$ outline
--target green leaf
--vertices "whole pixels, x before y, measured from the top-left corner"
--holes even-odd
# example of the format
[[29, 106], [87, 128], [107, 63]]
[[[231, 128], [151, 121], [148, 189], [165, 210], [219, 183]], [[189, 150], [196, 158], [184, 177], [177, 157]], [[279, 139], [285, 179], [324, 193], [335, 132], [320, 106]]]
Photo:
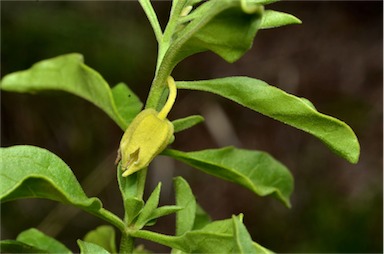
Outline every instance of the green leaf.
[[[44, 90], [59, 90], [68, 92], [84, 98], [97, 106], [107, 113], [124, 131], [127, 127], [130, 120], [138, 113], [137, 109], [141, 107], [141, 102], [138, 101], [136, 96], [126, 97], [129, 94], [133, 95], [131, 91], [123, 93], [122, 95], [112, 94], [110, 87], [100, 74], [86, 65], [84, 63], [82, 54], [72, 53], [41, 61], [33, 65], [30, 69], [9, 74], [4, 77], [1, 83], [1, 89], [6, 91], [21, 92], [36, 92]], [[126, 109], [120, 113], [118, 109], [124, 108], [121, 105], [117, 106], [115, 100], [116, 97], [125, 97], [126, 101], [124, 104], [128, 103], [133, 104], [130, 112]], [[121, 83], [116, 89], [120, 91], [123, 90]]]
[[83, 254], [109, 254], [109, 252], [103, 248], [96, 244], [86, 242], [81, 240], [77, 240], [77, 242], [80, 248], [80, 253]]
[[112, 96], [118, 112], [125, 121], [127, 124], [131, 122], [136, 115], [142, 110], [143, 106], [143, 104], [137, 96], [125, 83], [120, 83], [118, 84], [112, 88]]
[[224, 78], [209, 80], [185, 82], [177, 82], [178, 88], [185, 89], [190, 89], [211, 92], [232, 100], [244, 106], [277, 120], [309, 133], [318, 138], [328, 146], [331, 150], [351, 163], [357, 163], [359, 157], [360, 149], [359, 143], [356, 136], [350, 127], [343, 122], [337, 119], [318, 112], [303, 99], [287, 93], [260, 80], [246, 77], [229, 77]]
[[238, 215], [240, 216], [232, 216], [233, 227], [234, 235], [234, 253], [243, 253], [247, 254], [250, 253], [254, 253], [273, 254], [273, 252], [269, 250], [255, 242], [253, 242], [251, 237], [247, 229], [243, 223], [243, 214]]
[[22, 232], [17, 236], [16, 240], [18, 241], [34, 247], [45, 251], [49, 253], [72, 253], [64, 244], [34, 228], [32, 228]]
[[255, 0], [255, 4], [256, 3], [263, 5], [266, 5], [281, 1], [282, 0]]
[[132, 198], [129, 198], [124, 201], [125, 207], [125, 211], [127, 215], [127, 224], [129, 225], [135, 220], [142, 210], [142, 209], [144, 206], [144, 201], [135, 197], [130, 197]]
[[300, 98], [306, 105], [315, 110], [317, 110], [313, 103], [307, 99], [302, 97]]
[[4, 240], [0, 241], [0, 253], [49, 253], [49, 252], [29, 245], [19, 241], [13, 240]]
[[151, 4], [150, 0], [139, 0], [139, 2], [141, 5], [146, 14], [149, 21], [154, 31], [157, 41], [160, 42], [162, 41], [162, 31], [160, 25], [158, 21], [157, 16]]
[[156, 219], [179, 211], [184, 208], [183, 207], [175, 205], [165, 205], [167, 206], [163, 206], [156, 208], [150, 218], [152, 219]]
[[180, 132], [184, 130], [188, 129], [204, 121], [204, 119], [202, 116], [198, 115], [192, 115], [181, 119], [179, 119], [172, 121], [172, 123], [174, 127], [174, 132]]
[[235, 244], [234, 253], [245, 253], [249, 254], [254, 253], [259, 253], [254, 248], [252, 239], [246, 228], [242, 222], [242, 218], [239, 218], [233, 215], [232, 219], [234, 231], [234, 238]]
[[257, 253], [270, 254], [274, 254], [274, 252], [266, 248], [255, 242], [253, 242], [253, 246], [256, 252]]
[[0, 174], [0, 198], [1, 202], [24, 198], [45, 198], [76, 206], [113, 224], [120, 229], [124, 231], [124, 224], [117, 216], [102, 208], [102, 202], [97, 198], [88, 198], [70, 169], [61, 159], [52, 153], [45, 149], [32, 146], [14, 146], [7, 148], [0, 148], [0, 157], [2, 160]]
[[96, 228], [96, 229], [89, 232], [85, 235], [84, 240], [85, 242], [92, 243], [98, 245], [108, 251], [108, 252], [115, 253], [117, 252], [116, 248], [115, 231], [113, 227], [107, 225], [103, 225]]
[[[170, 236], [144, 230], [140, 230], [133, 233], [133, 236], [153, 241], [183, 252], [174, 251], [171, 253], [234, 253], [235, 247], [233, 219], [227, 219], [225, 220], [215, 221], [202, 228], [203, 229], [189, 231], [180, 236]], [[264, 250], [259, 253], [268, 253], [265, 248], [259, 249], [254, 250]], [[258, 246], [257, 244], [253, 244], [253, 246]]]
[[[158, 218], [177, 212], [183, 208], [179, 206], [166, 206], [158, 207], [160, 195], [161, 187], [161, 183], [159, 183], [155, 189], [151, 194], [143, 208], [142, 204], [139, 200], [132, 203], [131, 207], [130, 204], [134, 199], [129, 199], [126, 203], [125, 201], [126, 207], [126, 213], [128, 213], [128, 224], [131, 224], [133, 222], [136, 229], [139, 229], [145, 226], [150, 226], [155, 224], [157, 218]], [[134, 210], [136, 211], [131, 211], [130, 209]]]
[[155, 209], [150, 216], [147, 221], [146, 226], [151, 226], [155, 224], [157, 219], [161, 217], [166, 216], [179, 211], [182, 210], [183, 207], [171, 205], [167, 205], [169, 206], [162, 206]]
[[142, 228], [146, 223], [152, 219], [152, 217], [151, 217], [155, 210], [158, 206], [161, 188], [161, 182], [160, 182], [151, 194], [146, 203], [144, 207], [138, 217], [136, 222], [135, 223], [135, 227], [138, 228]]
[[164, 155], [170, 156], [202, 171], [228, 181], [236, 183], [244, 187], [261, 196], [264, 196], [272, 194], [287, 206], [290, 206], [289, 198], [293, 190], [293, 178], [288, 169], [283, 165], [268, 154], [264, 152], [254, 151], [242, 149], [238, 149], [233, 147], [228, 147], [220, 149], [212, 149], [193, 152], [184, 152], [168, 149], [163, 152]]
[[138, 190], [138, 186], [137, 186], [139, 175], [143, 170], [140, 171], [134, 174], [132, 174], [126, 177], [123, 177], [122, 174], [123, 172], [121, 167], [121, 163], [119, 163], [117, 172], [117, 176], [120, 192], [121, 190], [122, 197], [124, 201], [132, 200], [130, 199], [132, 198], [136, 198], [138, 194], [137, 192]]
[[186, 180], [181, 177], [175, 177], [174, 180], [174, 185], [176, 196], [176, 204], [181, 207], [183, 207], [183, 209], [177, 212], [176, 217], [176, 235], [181, 235], [193, 229], [194, 221], [195, 223], [196, 207], [196, 201], [191, 189], [189, 185]]
[[60, 158], [44, 149], [32, 146], [15, 146], [7, 148], [0, 148], [0, 152], [2, 160], [0, 179], [2, 183], [0, 187], [0, 197], [2, 202], [8, 201], [21, 198], [46, 198], [77, 206], [82, 208], [96, 210], [100, 209], [102, 205], [100, 200], [96, 198], [88, 198], [70, 169]]
[[251, 48], [253, 41], [261, 23], [263, 8], [261, 5], [241, 0], [212, 0], [202, 4], [194, 10], [188, 15], [179, 17], [178, 26], [172, 29], [172, 41], [164, 57], [163, 64], [167, 66], [174, 66], [183, 59], [193, 54], [210, 50], [229, 62], [233, 62], [237, 60]]
[[[186, 180], [181, 177], [175, 177], [174, 180], [174, 184], [176, 196], [176, 204], [184, 208], [176, 213], [176, 235], [179, 236], [184, 234], [192, 230], [200, 229], [209, 224], [211, 220], [209, 216], [196, 202], [195, 198], [189, 185]], [[183, 252], [177, 249], [173, 249], [171, 254], [181, 254], [185, 252]]]
[[209, 216], [199, 204], [197, 204], [196, 209], [195, 219], [193, 227], [193, 229], [200, 229], [207, 225], [208, 224], [212, 221], [211, 217]]
[[228, 253], [232, 252], [234, 246], [232, 225], [232, 219], [227, 219], [225, 220], [215, 221], [209, 224], [203, 228], [199, 230], [190, 231], [185, 234], [183, 238], [182, 244], [186, 251], [190, 253], [192, 252], [207, 253]]
[[[176, 213], [176, 236], [180, 236], [192, 230], [200, 229], [202, 228], [211, 222], [209, 215], [198, 205], [190, 187], [186, 180], [181, 177], [175, 177], [174, 180], [174, 184], [176, 196], [176, 204], [184, 208]], [[186, 252], [176, 249], [172, 249], [172, 254], [181, 254]]]
[[144, 169], [137, 172], [126, 177], [123, 177], [122, 174], [123, 172], [121, 168], [121, 163], [119, 163], [117, 172], [117, 176], [119, 188], [121, 193], [124, 204], [125, 212], [125, 216], [124, 220], [130, 225], [137, 217], [140, 212], [144, 206], [144, 202], [142, 199], [143, 189], [139, 188], [139, 183], [140, 179], [146, 179], [140, 176], [142, 174], [146, 174], [147, 170]]
[[233, 244], [232, 223], [230, 219], [228, 220], [216, 221], [211, 223], [199, 230], [189, 231], [180, 236], [170, 236], [144, 230], [140, 230], [133, 233], [133, 236], [136, 237], [153, 241], [187, 253], [229, 253], [233, 248]]
[[263, 15], [262, 22], [260, 26], [260, 29], [265, 29], [279, 27], [287, 25], [296, 24], [302, 24], [301, 20], [290, 14], [285, 13], [272, 10], [266, 10]]

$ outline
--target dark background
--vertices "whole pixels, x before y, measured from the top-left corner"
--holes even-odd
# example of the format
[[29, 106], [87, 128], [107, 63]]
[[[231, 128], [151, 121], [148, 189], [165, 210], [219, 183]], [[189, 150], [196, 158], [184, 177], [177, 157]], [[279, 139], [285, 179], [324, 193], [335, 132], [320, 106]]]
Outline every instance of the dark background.
[[[180, 91], [176, 104], [170, 115], [171, 120], [193, 114], [201, 114], [207, 118], [205, 123], [177, 135], [173, 148], [188, 151], [231, 145], [249, 149], [265, 150], [289, 167], [295, 178], [295, 190], [292, 196], [292, 208], [288, 209], [271, 197], [261, 198], [238, 186], [207, 175], [168, 158], [159, 157], [150, 167], [147, 193], [152, 190], [158, 181], [163, 181], [161, 204], [174, 204], [171, 177], [181, 175], [188, 180], [200, 204], [215, 219], [229, 218], [232, 214], [244, 213], [246, 224], [254, 240], [266, 247], [278, 252], [383, 253], [382, 144], [383, 25], [383, 5], [381, 1], [288, 1], [271, 5], [267, 8], [293, 13], [303, 21], [302, 25], [260, 31], [256, 37], [253, 48], [238, 62], [230, 65], [212, 53], [204, 53], [188, 58], [176, 68], [173, 74], [176, 80], [206, 79], [234, 75], [245, 75], [261, 79], [296, 95], [310, 99], [319, 111], [336, 117], [346, 122], [354, 129], [361, 143], [361, 157], [358, 165], [352, 165], [331, 153], [322, 143], [309, 135], [263, 116], [217, 96], [200, 92]], [[123, 80], [145, 101], [153, 75], [156, 58], [156, 41], [148, 22], [138, 3], [130, 1], [90, 2], [7, 2], [1, 1], [1, 60], [2, 76], [13, 71], [29, 68], [34, 62], [70, 52], [83, 53], [87, 64], [102, 74], [111, 86]], [[60, 92], [45, 92], [33, 95], [1, 92], [1, 145], [30, 144], [46, 148], [58, 155], [69, 165], [90, 196], [99, 196], [107, 208], [122, 216], [122, 204], [115, 177], [114, 160], [122, 132], [102, 111], [82, 99]], [[78, 251], [75, 240], [104, 222], [81, 211], [46, 200], [20, 200], [3, 204], [1, 208], [1, 239], [15, 238], [20, 231], [33, 227], [37, 227], [68, 245], [74, 251]], [[156, 1], [155, 6], [162, 24], [166, 23], [170, 1]], [[173, 234], [173, 216], [159, 221], [153, 230]], [[168, 248], [144, 242], [147, 247], [157, 252], [167, 252]]]

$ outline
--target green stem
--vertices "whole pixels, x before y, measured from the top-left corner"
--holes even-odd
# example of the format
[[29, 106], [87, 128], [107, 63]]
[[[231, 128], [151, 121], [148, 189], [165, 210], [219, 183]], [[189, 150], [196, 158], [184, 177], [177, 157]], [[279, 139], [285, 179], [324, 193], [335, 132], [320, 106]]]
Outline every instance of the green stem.
[[172, 71], [175, 65], [171, 65], [170, 61], [166, 61], [164, 58], [160, 66], [152, 83], [152, 84], [148, 97], [145, 108], [153, 108], [157, 110], [161, 108], [160, 101], [163, 93], [167, 87], [167, 80], [168, 76], [170, 76]]
[[122, 232], [126, 231], [125, 230], [125, 225], [123, 221], [117, 216], [111, 212], [103, 208], [100, 208], [96, 213], [92, 212], [91, 213], [110, 223], [115, 226]]
[[132, 233], [136, 238], [139, 238], [144, 239], [164, 245], [173, 248], [188, 252], [183, 245], [183, 242], [181, 237], [177, 236], [171, 236], [145, 230], [139, 230]]
[[[163, 41], [159, 44], [159, 51], [155, 78], [154, 78], [146, 104], [146, 108], [153, 108], [157, 110], [160, 105], [160, 100], [163, 93], [167, 86], [166, 84], [167, 77], [170, 76], [173, 69], [182, 59], [178, 59], [177, 54], [185, 43], [195, 34], [218, 14], [226, 9], [238, 4], [236, 1], [226, 0], [228, 1], [220, 1], [212, 2], [211, 8], [206, 11], [203, 18], [194, 20], [183, 30], [180, 33], [176, 39], [171, 42], [171, 37], [174, 32], [174, 29], [177, 24], [178, 16], [171, 17], [170, 22], [165, 30], [163, 37]], [[179, 15], [182, 9], [174, 10], [175, 15]], [[178, 5], [177, 8], [182, 8], [182, 5]]]
[[148, 19], [154, 31], [156, 38], [159, 43], [162, 41], [162, 35], [163, 37], [162, 31], [155, 12], [150, 1], [151, 0], [139, 0], [139, 2], [147, 16]]
[[134, 238], [129, 235], [130, 234], [123, 233], [121, 238], [119, 254], [120, 253], [128, 254], [133, 253], [134, 245]]

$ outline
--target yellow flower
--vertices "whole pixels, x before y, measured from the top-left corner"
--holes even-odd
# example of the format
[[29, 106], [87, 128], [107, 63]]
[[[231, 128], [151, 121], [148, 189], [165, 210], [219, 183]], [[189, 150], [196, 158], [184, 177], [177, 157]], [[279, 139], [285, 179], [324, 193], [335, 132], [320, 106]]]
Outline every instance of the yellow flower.
[[169, 76], [167, 80], [169, 91], [168, 100], [160, 112], [153, 109], [146, 109], [142, 111], [136, 116], [123, 135], [120, 145], [118, 159], [121, 159], [121, 165], [123, 172], [122, 176], [126, 177], [134, 173], [143, 168], [147, 167], [154, 157], [164, 150], [169, 143], [174, 131], [172, 123], [166, 118], [174, 103], [176, 96], [176, 86], [173, 78]]

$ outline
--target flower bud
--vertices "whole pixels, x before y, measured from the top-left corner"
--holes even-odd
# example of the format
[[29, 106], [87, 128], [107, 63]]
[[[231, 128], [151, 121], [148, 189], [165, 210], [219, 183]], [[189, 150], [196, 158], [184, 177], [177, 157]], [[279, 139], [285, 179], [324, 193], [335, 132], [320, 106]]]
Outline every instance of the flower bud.
[[125, 172], [121, 175], [125, 177], [134, 173], [143, 168], [147, 167], [154, 157], [164, 150], [169, 143], [173, 135], [174, 130], [173, 125], [166, 117], [172, 107], [176, 97], [176, 86], [172, 77], [168, 77], [169, 94], [168, 99], [162, 110], [159, 112], [153, 109], [146, 109], [140, 112], [133, 120], [123, 135], [120, 145], [118, 159], [121, 159], [121, 169]]
[[146, 109], [139, 113], [130, 125], [124, 134], [120, 143], [121, 161], [122, 170], [125, 171], [122, 176], [127, 176], [143, 168], [148, 166], [155, 156], [165, 149], [169, 142], [173, 134], [173, 124], [167, 119], [160, 119], [157, 112], [152, 109]]

